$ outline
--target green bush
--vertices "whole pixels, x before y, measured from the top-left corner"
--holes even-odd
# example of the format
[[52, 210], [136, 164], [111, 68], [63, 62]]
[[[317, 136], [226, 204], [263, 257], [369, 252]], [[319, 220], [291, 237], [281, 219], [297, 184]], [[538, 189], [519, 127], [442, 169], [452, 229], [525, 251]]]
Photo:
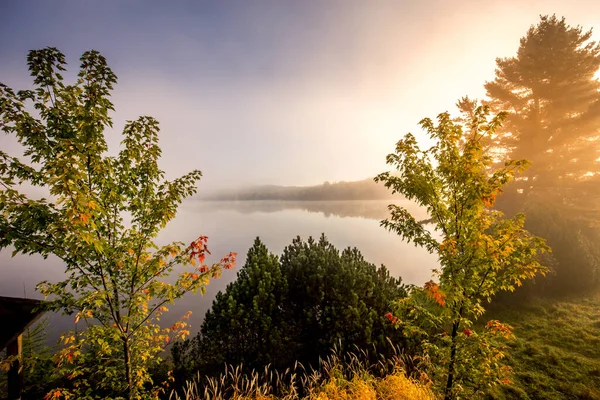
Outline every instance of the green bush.
[[399, 341], [401, 333], [394, 329], [384, 316], [391, 308], [393, 302], [406, 295], [406, 290], [400, 279], [392, 278], [386, 268], [367, 263], [358, 250], [348, 248], [341, 253], [322, 236], [317, 242], [310, 237], [306, 242], [297, 237], [285, 250], [280, 258], [271, 254], [258, 238], [248, 253], [246, 262], [239, 272], [237, 280], [229, 285], [224, 292], [217, 295], [211, 310], [207, 312], [199, 334], [190, 340], [173, 344], [172, 353], [178, 382], [188, 379], [197, 371], [210, 374], [221, 370], [224, 363], [236, 365], [243, 364], [249, 368], [261, 368], [269, 364], [280, 370], [293, 366], [296, 360], [306, 365], [314, 365], [336, 345], [345, 351], [356, 346], [363, 348], [384, 346], [389, 336]]

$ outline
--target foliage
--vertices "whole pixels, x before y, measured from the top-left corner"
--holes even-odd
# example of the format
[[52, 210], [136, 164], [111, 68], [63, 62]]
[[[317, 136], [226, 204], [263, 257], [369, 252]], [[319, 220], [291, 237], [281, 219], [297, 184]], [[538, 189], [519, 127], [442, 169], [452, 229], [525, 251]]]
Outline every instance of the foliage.
[[318, 242], [310, 238], [304, 243], [299, 237], [284, 249], [281, 259], [281, 267], [287, 283], [287, 293], [284, 314], [289, 322], [296, 354], [294, 358], [307, 363], [315, 362], [318, 355], [326, 354], [333, 346], [340, 344], [343, 351], [355, 345], [365, 349], [372, 344], [385, 345], [387, 336], [393, 336], [393, 330], [390, 330], [384, 316], [390, 309], [391, 302], [407, 294], [399, 278], [391, 277], [384, 265], [379, 268], [365, 261], [359, 250], [355, 248], [347, 248], [340, 253], [322, 234]]
[[6, 373], [14, 361], [19, 360], [24, 375], [23, 388], [23, 399], [36, 399], [43, 398], [46, 393], [58, 384], [54, 375], [54, 364], [52, 361], [52, 350], [47, 345], [47, 329], [50, 321], [45, 316], [31, 328], [27, 328], [22, 335], [22, 357], [20, 358], [15, 356], [7, 357], [5, 350], [0, 358], [0, 395], [7, 391], [7, 377]]
[[49, 325], [49, 319], [46, 317], [42, 319], [31, 328], [27, 329], [23, 335], [23, 355], [24, 383], [23, 398], [28, 399], [37, 399], [41, 398], [53, 388], [60, 384], [59, 378], [54, 374], [55, 366], [52, 360], [53, 349], [47, 346], [47, 332]]
[[600, 46], [591, 40], [592, 30], [585, 31], [580, 27], [570, 27], [563, 18], [559, 19], [554, 16], [542, 16], [538, 25], [532, 26], [521, 40], [517, 56], [497, 60], [496, 79], [485, 85], [493, 109], [511, 111], [503, 129], [499, 129], [494, 139], [497, 146], [508, 151], [508, 156], [515, 159], [526, 158], [531, 160], [533, 165], [523, 176], [529, 178], [527, 186], [559, 186], [566, 181], [584, 179], [589, 172], [599, 172], [597, 154], [600, 149], [598, 130], [600, 122], [600, 82], [594, 77], [600, 68]]
[[[185, 345], [176, 342], [171, 350], [178, 370], [183, 370], [187, 363], [187, 370], [193, 372], [200, 366], [211, 366], [219, 371], [225, 363], [240, 364], [253, 368], [280, 362], [286, 353], [286, 319], [281, 311], [286, 291], [286, 282], [282, 274], [278, 258], [269, 252], [262, 242], [257, 238], [252, 248], [248, 251], [245, 264], [240, 270], [236, 281], [227, 286], [225, 293], [219, 292], [213, 302], [212, 309], [206, 313], [200, 333], [193, 343]], [[194, 347], [193, 356], [186, 361], [186, 349], [189, 345]]]
[[382, 173], [376, 179], [385, 183], [387, 187], [426, 208], [431, 218], [432, 227], [442, 238], [438, 240], [427, 226], [418, 222], [406, 209], [396, 205], [390, 205], [391, 217], [381, 224], [408, 241], [438, 255], [441, 268], [435, 272], [440, 283], [428, 282], [423, 289], [415, 288], [410, 297], [401, 301], [394, 323], [423, 336], [425, 353], [422, 362], [436, 384], [436, 388], [446, 399], [477, 395], [508, 378], [500, 361], [503, 352], [496, 346], [496, 338], [511, 337], [510, 327], [491, 320], [485, 328], [476, 332], [472, 324], [485, 312], [484, 304], [499, 291], [511, 291], [544, 270], [538, 260], [538, 255], [548, 249], [543, 240], [528, 233], [524, 228], [525, 216], [520, 214], [511, 219], [503, 219], [502, 213], [491, 209], [503, 187], [528, 165], [527, 160], [507, 161], [502, 168], [490, 170], [493, 159], [485, 150], [485, 143], [502, 123], [503, 113], [490, 119], [487, 107], [477, 107], [465, 125], [453, 121], [448, 113], [439, 114], [437, 126], [431, 119], [421, 120], [421, 125], [435, 144], [427, 150], [421, 150], [414, 136], [410, 133], [397, 143], [395, 153], [388, 155], [387, 162], [398, 170], [399, 174]]
[[[506, 193], [498, 202], [498, 207], [508, 215], [522, 211], [537, 218], [526, 226], [533, 234], [548, 238], [554, 250], [554, 273], [549, 281], [542, 280], [544, 293], [571, 292], [600, 286], [600, 257], [586, 250], [586, 242], [593, 242], [598, 237], [600, 225], [600, 83], [595, 74], [600, 70], [600, 45], [592, 40], [592, 31], [567, 25], [565, 19], [554, 16], [542, 16], [538, 24], [531, 27], [521, 40], [516, 56], [497, 60], [496, 78], [485, 85], [492, 109], [509, 111], [507, 122], [491, 141], [496, 153], [506, 152], [510, 158], [529, 158], [532, 162], [531, 168], [505, 189]], [[547, 209], [564, 224], [566, 231], [557, 231], [549, 216], [544, 217], [539, 207]], [[596, 277], [590, 281], [589, 276]]]
[[[204, 377], [200, 376], [188, 383], [183, 396], [186, 400], [215, 399], [257, 400], [294, 400], [298, 399], [317, 400], [339, 399], [356, 400], [370, 399], [393, 400], [433, 400], [435, 397], [428, 387], [428, 383], [417, 381], [406, 376], [402, 368], [404, 363], [397, 357], [381, 357], [377, 363], [371, 363], [367, 352], [342, 353], [336, 352], [320, 361], [316, 367], [307, 369], [301, 364], [297, 363], [291, 368], [282, 373], [268, 366], [262, 371], [253, 370], [249, 371], [241, 366], [227, 366], [221, 375], [214, 377]], [[174, 392], [171, 397], [175, 400], [182, 399]]]
[[[65, 56], [53, 47], [29, 52], [28, 64], [36, 89], [16, 92], [0, 84], [0, 126], [3, 131], [16, 137], [23, 146], [29, 164], [0, 151], [0, 248], [14, 247], [13, 253], [55, 255], [65, 264], [66, 278], [58, 283], [41, 282], [37, 289], [51, 298], [48, 308], [75, 315], [75, 322], [85, 322], [85, 328], [62, 336], [62, 349], [55, 356], [59, 373], [68, 378], [68, 385], [47, 395], [53, 398], [104, 398], [111, 396], [130, 398], [146, 397], [156, 390], [148, 375], [148, 366], [161, 360], [158, 355], [172, 338], [186, 336], [185, 321], [163, 330], [157, 323], [160, 315], [168, 309], [164, 306], [188, 292], [203, 291], [210, 278], [219, 276], [222, 267], [230, 268], [236, 255], [232, 254], [210, 267], [203, 263], [207, 250], [204, 236], [187, 246], [180, 242], [158, 247], [153, 240], [160, 230], [174, 217], [178, 206], [184, 198], [195, 193], [201, 173], [196, 170], [172, 181], [164, 180], [164, 172], [159, 169], [158, 122], [150, 117], [142, 117], [125, 125], [121, 150], [117, 156], [108, 156], [104, 130], [113, 125], [108, 112], [114, 109], [109, 97], [117, 78], [97, 51], [88, 51], [80, 58], [81, 66], [75, 84], [65, 84], [61, 75], [65, 68]], [[18, 191], [24, 183], [49, 190], [50, 198], [34, 199]], [[183, 272], [175, 279], [166, 279], [176, 266], [199, 265], [194, 272]]]
[[190, 342], [174, 345], [172, 352], [174, 363], [190, 371], [200, 370], [207, 373], [220, 369], [223, 363], [243, 364], [250, 368], [261, 368], [268, 364], [280, 370], [293, 366], [296, 361], [309, 365], [317, 363], [319, 357], [324, 357], [335, 344], [346, 350], [355, 345], [361, 348], [386, 345], [386, 337], [391, 336], [400, 340], [400, 335], [391, 328], [383, 315], [391, 309], [392, 302], [405, 295], [405, 290], [399, 279], [392, 278], [384, 267], [378, 268], [366, 262], [358, 250], [349, 248], [340, 253], [322, 236], [318, 242], [310, 238], [305, 242], [298, 238], [285, 248], [281, 260], [269, 252], [258, 238], [248, 253], [247, 261], [238, 274], [237, 280], [229, 285], [224, 293], [219, 293], [205, 319], [199, 335]]
[[582, 292], [593, 291], [600, 286], [600, 236], [600, 227], [591, 226], [580, 218], [575, 218], [566, 210], [564, 206], [547, 200], [536, 202], [536, 207], [528, 208], [526, 227], [531, 233], [542, 234], [553, 251], [545, 260], [545, 264], [553, 269], [544, 279], [536, 280], [535, 284], [527, 287], [525, 293], [541, 294], [545, 295], [578, 294]]
[[497, 400], [530, 399], [543, 399], [556, 400], [568, 398], [573, 399], [600, 399], [600, 310], [600, 293], [583, 296], [573, 296], [560, 299], [534, 298], [515, 306], [511, 305], [498, 304], [490, 311], [494, 318], [500, 318], [512, 324], [515, 328], [516, 340], [512, 341], [507, 352], [506, 363], [513, 368], [514, 373], [512, 383], [497, 388], [490, 397]]

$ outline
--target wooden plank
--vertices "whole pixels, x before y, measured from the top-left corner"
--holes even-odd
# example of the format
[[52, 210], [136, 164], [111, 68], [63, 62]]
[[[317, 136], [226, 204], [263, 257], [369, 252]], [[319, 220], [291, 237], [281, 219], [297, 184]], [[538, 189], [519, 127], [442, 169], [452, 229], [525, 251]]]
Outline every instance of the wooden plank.
[[38, 300], [30, 299], [6, 297], [0, 296], [0, 320], [3, 324], [3, 329], [0, 330], [0, 350], [6, 347], [8, 343], [14, 340], [44, 313], [40, 308], [42, 301]]

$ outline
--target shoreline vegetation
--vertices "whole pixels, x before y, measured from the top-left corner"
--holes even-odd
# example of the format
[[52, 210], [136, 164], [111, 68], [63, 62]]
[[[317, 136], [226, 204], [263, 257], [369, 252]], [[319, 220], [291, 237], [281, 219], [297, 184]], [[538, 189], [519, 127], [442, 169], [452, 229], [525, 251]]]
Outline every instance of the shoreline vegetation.
[[[483, 321], [497, 318], [513, 326], [515, 331], [515, 337], [509, 341], [505, 360], [513, 369], [513, 374], [508, 383], [493, 390], [485, 397], [491, 400], [522, 400], [545, 399], [550, 400], [575, 399], [600, 400], [600, 292], [550, 298], [532, 297], [520, 303], [497, 304], [484, 315]], [[271, 369], [244, 371], [244, 367], [227, 366], [224, 372], [215, 378], [199, 376], [189, 381], [181, 394], [173, 394], [171, 399], [192, 400], [215, 398], [225, 398], [224, 392], [236, 393], [238, 400], [345, 399], [349, 400], [378, 399], [400, 400], [437, 399], [430, 391], [426, 382], [409, 378], [405, 374], [405, 362], [396, 354], [385, 362], [390, 373], [386, 375], [380, 371], [366, 371], [365, 366], [375, 364], [366, 362], [364, 352], [347, 353], [342, 357], [334, 350], [331, 355], [324, 359], [315, 373], [309, 374], [301, 367], [297, 368], [296, 382], [310, 381], [312, 385], [307, 396], [302, 396], [290, 387], [290, 377], [295, 371], [290, 371], [284, 375], [275, 375]], [[199, 387], [208, 387], [208, 391], [202, 392]], [[274, 397], [273, 390], [282, 394]], [[204, 386], [200, 383], [213, 382]], [[213, 395], [219, 392], [223, 397]]]
[[300, 363], [295, 363], [293, 367], [280, 372], [268, 365], [262, 370], [248, 370], [241, 364], [234, 366], [228, 364], [220, 375], [212, 376], [203, 376], [198, 373], [196, 377], [188, 381], [180, 394], [173, 392], [169, 400], [207, 400], [224, 399], [247, 400], [425, 400], [436, 400], [436, 395], [430, 390], [431, 383], [418, 380], [407, 376], [401, 352], [395, 347], [396, 353], [390, 357], [381, 357], [373, 363], [372, 354], [358, 348], [353, 352], [340, 353], [335, 347], [330, 355], [320, 360], [316, 368], [306, 368]]
[[220, 201], [241, 201], [264, 200], [297, 201], [331, 201], [366, 200], [399, 200], [399, 195], [394, 195], [382, 185], [375, 183], [372, 178], [356, 181], [345, 181], [332, 183], [328, 182], [319, 185], [307, 186], [291, 186], [263, 185], [233, 190], [222, 190], [211, 193], [197, 195], [193, 198], [197, 200]]

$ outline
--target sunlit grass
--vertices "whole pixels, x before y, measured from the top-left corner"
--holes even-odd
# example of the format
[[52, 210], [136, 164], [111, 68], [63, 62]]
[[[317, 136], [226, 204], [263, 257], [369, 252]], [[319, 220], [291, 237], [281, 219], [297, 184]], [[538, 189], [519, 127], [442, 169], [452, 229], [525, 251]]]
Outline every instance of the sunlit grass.
[[434, 396], [426, 384], [407, 377], [404, 372], [401, 357], [396, 356], [388, 360], [380, 360], [373, 364], [369, 363], [366, 351], [341, 355], [335, 353], [326, 359], [321, 361], [318, 368], [308, 370], [298, 363], [294, 369], [280, 373], [268, 367], [261, 371], [244, 371], [243, 366], [228, 366], [220, 376], [211, 378], [198, 376], [194, 381], [189, 382], [182, 397], [174, 393], [169, 398], [173, 400], [206, 400], [210, 399], [255, 400], [294, 400], [298, 399], [319, 400], [435, 400]]
[[600, 293], [590, 296], [557, 300], [543, 299], [536, 299], [517, 309], [504, 309], [495, 311], [493, 316], [513, 325], [517, 339], [512, 343], [506, 361], [514, 370], [513, 384], [503, 387], [494, 394], [493, 399], [600, 399]]

